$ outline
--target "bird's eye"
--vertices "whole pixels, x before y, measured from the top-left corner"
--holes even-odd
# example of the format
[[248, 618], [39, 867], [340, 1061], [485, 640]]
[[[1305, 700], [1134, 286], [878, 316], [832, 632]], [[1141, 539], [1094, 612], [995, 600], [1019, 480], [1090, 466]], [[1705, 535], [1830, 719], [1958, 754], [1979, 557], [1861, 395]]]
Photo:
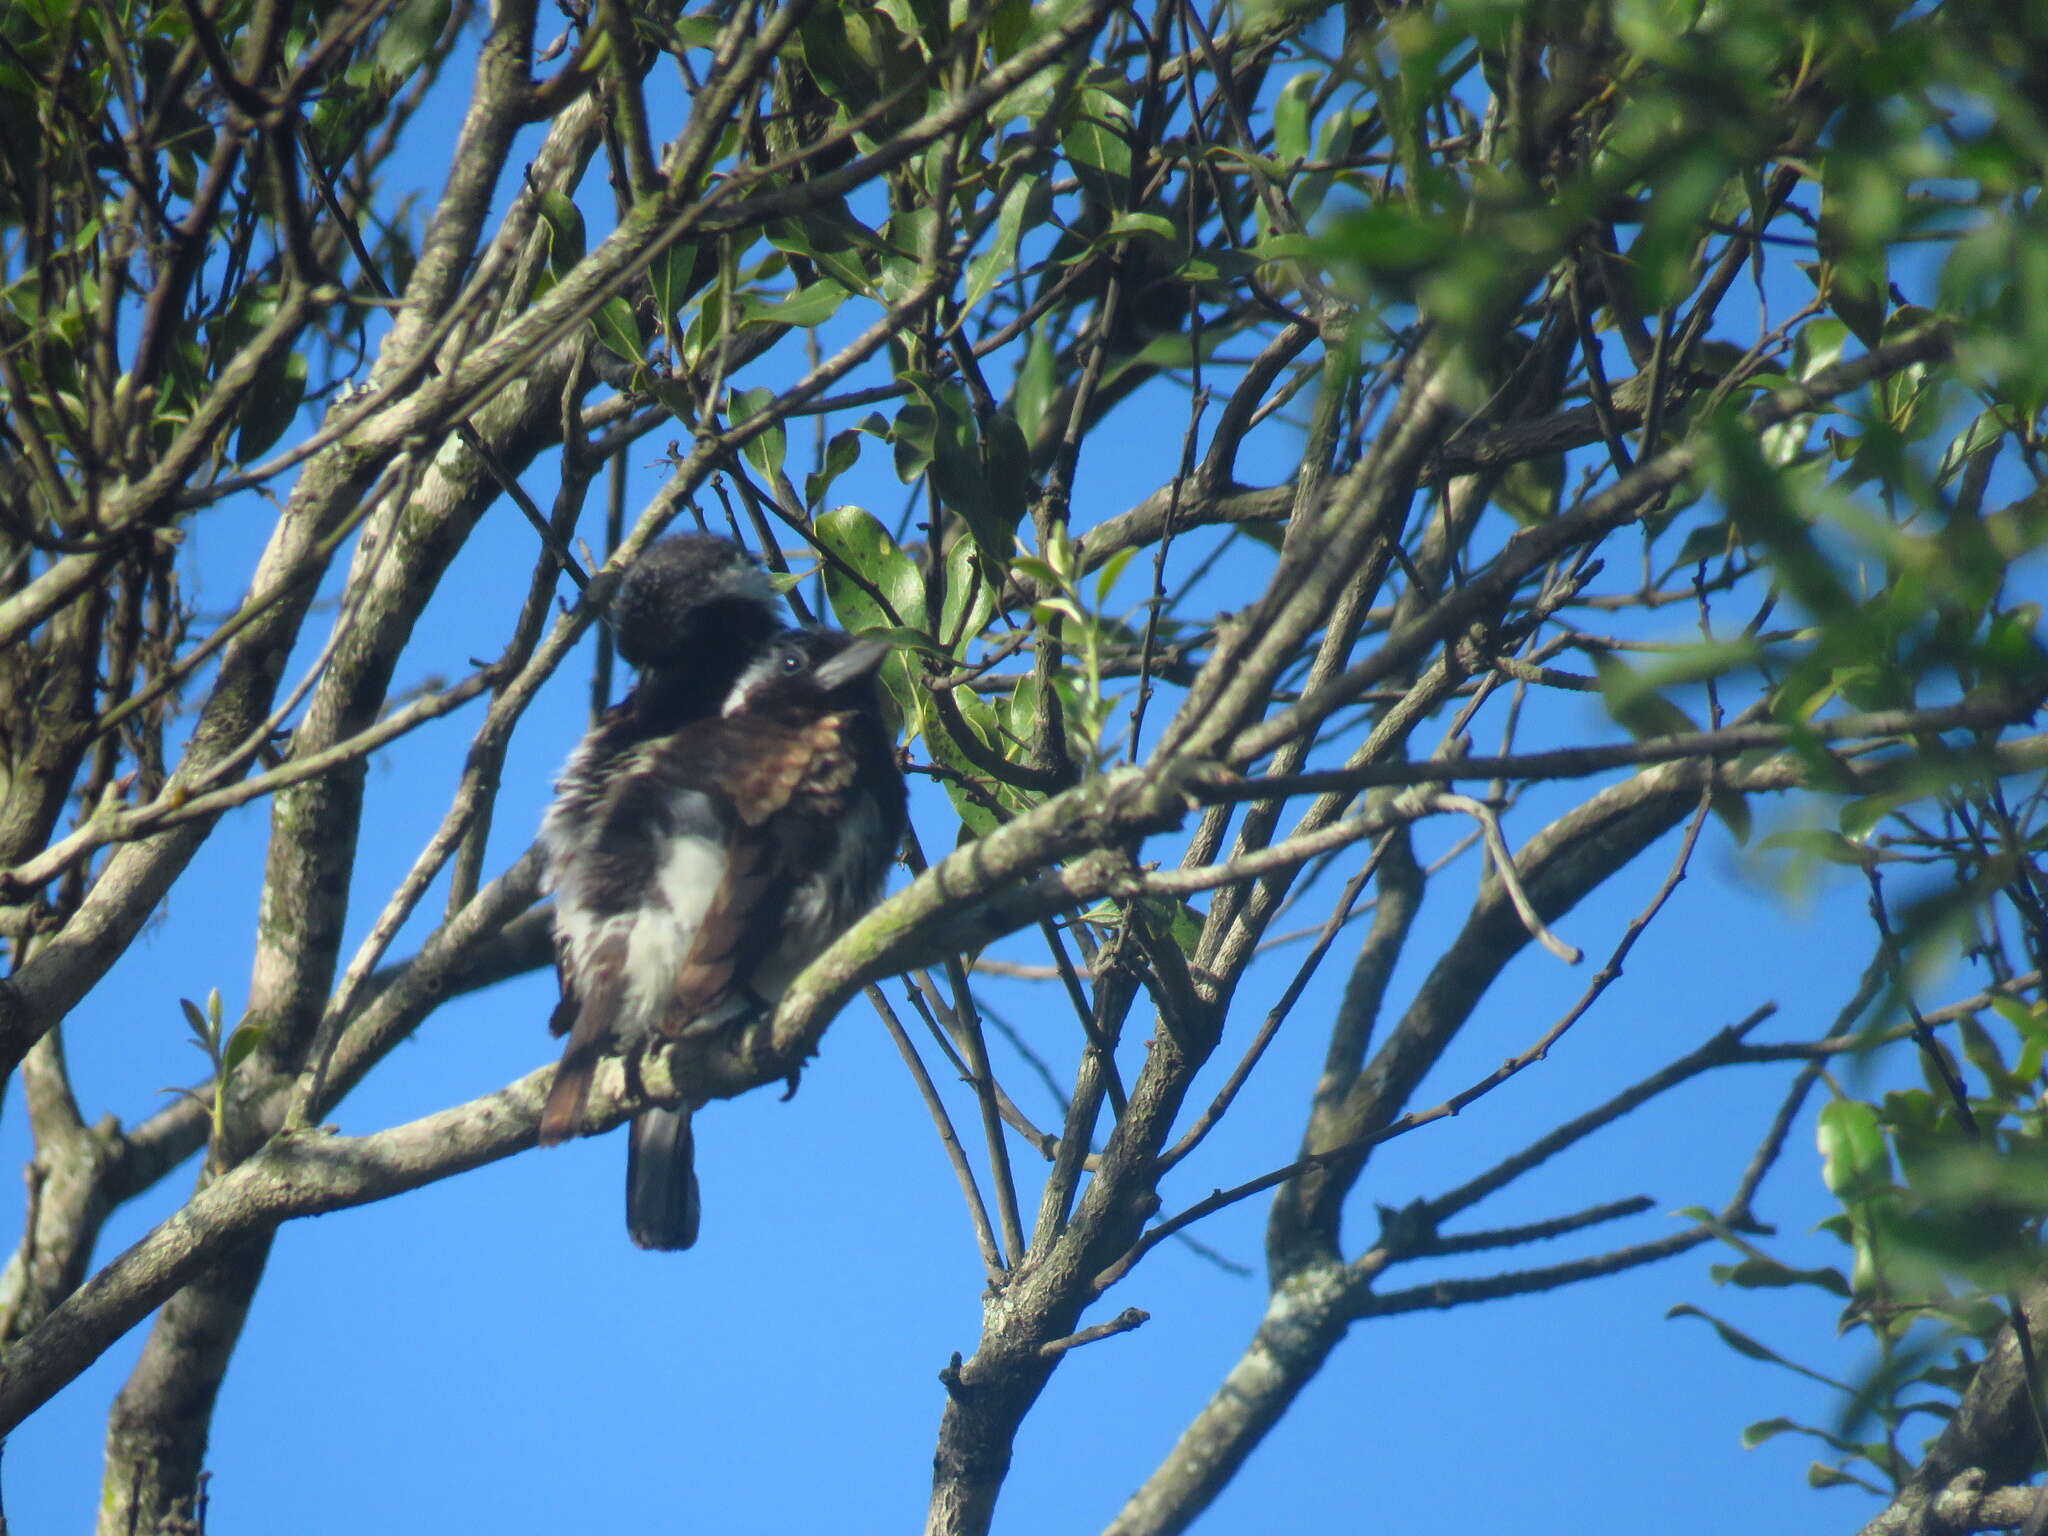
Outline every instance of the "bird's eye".
[[801, 657], [794, 653], [787, 653], [781, 659], [781, 666], [783, 673], [792, 674], [800, 669], [802, 662]]

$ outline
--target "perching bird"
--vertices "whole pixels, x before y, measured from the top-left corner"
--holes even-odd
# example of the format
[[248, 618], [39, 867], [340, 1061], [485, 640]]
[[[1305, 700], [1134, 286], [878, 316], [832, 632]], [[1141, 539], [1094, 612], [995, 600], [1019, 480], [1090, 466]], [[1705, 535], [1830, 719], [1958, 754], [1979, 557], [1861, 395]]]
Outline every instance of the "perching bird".
[[[875, 900], [905, 823], [905, 796], [872, 676], [887, 647], [824, 629], [781, 630], [764, 577], [738, 547], [705, 535], [688, 535], [654, 546], [628, 581], [615, 610], [622, 653], [643, 669], [638, 689], [595, 728], [571, 757], [544, 823], [563, 997], [552, 1026], [570, 1037], [541, 1119], [543, 1145], [566, 1139], [579, 1126], [596, 1062], [607, 1048], [629, 1052], [653, 1038], [732, 1028], [771, 1006], [791, 978]], [[627, 1184], [628, 1230], [640, 1246], [679, 1250], [695, 1242], [699, 1217], [688, 1108], [643, 1110], [632, 1127]]]

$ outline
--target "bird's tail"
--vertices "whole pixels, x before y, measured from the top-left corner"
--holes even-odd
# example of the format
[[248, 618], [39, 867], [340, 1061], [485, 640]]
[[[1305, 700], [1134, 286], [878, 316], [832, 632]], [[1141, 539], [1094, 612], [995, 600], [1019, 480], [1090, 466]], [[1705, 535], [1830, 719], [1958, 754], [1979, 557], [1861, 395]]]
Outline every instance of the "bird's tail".
[[642, 1248], [672, 1251], [686, 1250], [697, 1241], [700, 1213], [698, 1184], [694, 1169], [694, 1145], [690, 1107], [644, 1109], [634, 1119], [630, 1133], [626, 1193], [627, 1225], [633, 1241]]

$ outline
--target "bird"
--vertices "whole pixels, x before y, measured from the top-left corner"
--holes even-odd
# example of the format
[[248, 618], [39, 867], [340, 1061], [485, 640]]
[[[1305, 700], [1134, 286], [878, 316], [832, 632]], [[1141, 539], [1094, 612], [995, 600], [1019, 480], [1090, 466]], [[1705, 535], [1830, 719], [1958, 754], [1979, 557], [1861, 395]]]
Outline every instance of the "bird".
[[[609, 709], [575, 749], [556, 783], [556, 795], [543, 818], [540, 839], [545, 859], [543, 890], [573, 893], [555, 904], [554, 938], [561, 999], [549, 1023], [554, 1035], [570, 1034], [581, 1006], [575, 975], [590, 953], [597, 912], [618, 903], [597, 889], [584, 901], [575, 896], [599, 877], [597, 862], [607, 825], [606, 793], [634, 751], [690, 722], [718, 715], [732, 686], [763, 645], [786, 629], [773, 588], [759, 563], [735, 541], [702, 532], [671, 535], [651, 545], [631, 567], [606, 617], [622, 659], [639, 670], [638, 684], [623, 701]], [[655, 1108], [636, 1116], [631, 1145], [652, 1147], [648, 1169], [672, 1168], [690, 1210], [695, 1208], [688, 1111]], [[554, 1119], [543, 1119], [541, 1145], [552, 1145], [572, 1134], [600, 1050], [594, 1046], [557, 1069]], [[634, 1173], [643, 1159], [629, 1152]], [[634, 1186], [629, 1179], [629, 1227]], [[675, 1236], [682, 1217], [667, 1228]]]
[[[622, 588], [613, 613], [621, 654], [641, 670], [635, 691], [598, 723], [570, 757], [542, 826], [563, 996], [550, 1025], [569, 1038], [542, 1111], [540, 1142], [552, 1145], [576, 1133], [597, 1062], [609, 1049], [629, 1054], [661, 1037], [697, 1036], [737, 1028], [769, 1011], [791, 979], [876, 900], [907, 821], [907, 798], [874, 674], [889, 647], [826, 628], [783, 628], [764, 574], [738, 546], [710, 535], [683, 535], [652, 546]], [[677, 1251], [695, 1243], [700, 1222], [689, 1107], [641, 1110], [628, 1141], [627, 1227], [640, 1247]]]

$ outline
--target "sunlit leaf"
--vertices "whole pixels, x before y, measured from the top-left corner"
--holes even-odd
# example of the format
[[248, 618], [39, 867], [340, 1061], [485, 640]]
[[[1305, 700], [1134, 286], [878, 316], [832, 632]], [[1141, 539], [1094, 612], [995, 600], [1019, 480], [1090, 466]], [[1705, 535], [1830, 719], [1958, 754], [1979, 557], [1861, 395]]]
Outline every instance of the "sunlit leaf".
[[1823, 1106], [1818, 1119], [1817, 1139], [1823, 1162], [1823, 1177], [1830, 1191], [1845, 1202], [1863, 1199], [1891, 1188], [1892, 1168], [1890, 1155], [1873, 1106], [1857, 1100], [1838, 1098]]
[[644, 340], [639, 323], [630, 303], [622, 296], [615, 296], [603, 303], [591, 318], [591, 323], [599, 339], [610, 351], [627, 362], [638, 364], [644, 360]]
[[230, 1074], [250, 1055], [262, 1045], [267, 1036], [266, 1026], [259, 1024], [246, 1024], [237, 1028], [230, 1036], [222, 1056], [221, 1070], [225, 1074]]
[[1133, 154], [1128, 141], [1131, 127], [1130, 111], [1119, 99], [1103, 89], [1088, 87], [1077, 93], [1061, 124], [1061, 146], [1091, 199], [1116, 210], [1128, 206]]

